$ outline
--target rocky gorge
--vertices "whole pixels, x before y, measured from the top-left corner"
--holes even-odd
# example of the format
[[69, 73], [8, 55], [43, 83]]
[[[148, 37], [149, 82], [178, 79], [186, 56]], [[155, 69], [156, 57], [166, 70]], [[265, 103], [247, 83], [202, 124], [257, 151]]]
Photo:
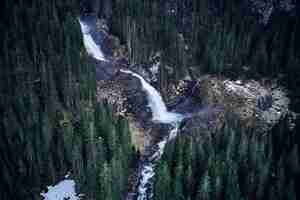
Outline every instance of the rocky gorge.
[[[235, 80], [224, 77], [226, 76], [204, 75], [198, 76], [195, 80], [191, 74], [186, 78], [170, 84], [167, 91], [160, 91], [168, 109], [172, 112], [182, 115], [183, 119], [176, 131], [180, 134], [191, 134], [200, 133], [205, 136], [213, 134], [224, 126], [225, 120], [225, 115], [232, 114], [241, 122], [242, 127], [253, 129], [256, 134], [262, 134], [266, 133], [280, 121], [285, 118], [289, 119], [291, 130], [293, 127], [293, 121], [296, 115], [288, 109], [290, 101], [284, 88], [274, 80], [262, 80], [258, 81], [241, 77]], [[153, 175], [152, 169], [154, 166], [149, 159], [157, 151], [155, 146], [162, 141], [165, 143], [168, 139], [164, 140], [173, 129], [169, 121], [168, 123], [152, 120], [155, 117], [147, 96], [147, 91], [144, 90], [142, 82], [145, 81], [153, 85], [159, 91], [160, 87], [159, 80], [159, 73], [161, 69], [160, 56], [159, 51], [150, 59], [148, 63], [131, 65], [128, 56], [125, 46], [120, 43], [119, 39], [110, 33], [105, 19], [99, 19], [95, 16], [91, 15], [87, 15], [80, 18], [81, 23], [88, 24], [89, 30], [95, 43], [103, 54], [103, 57], [98, 57], [90, 53], [93, 57], [91, 62], [96, 63], [97, 85], [97, 99], [100, 103], [104, 101], [112, 105], [115, 115], [122, 116], [129, 120], [132, 142], [141, 154], [141, 163], [137, 172], [135, 182], [130, 190], [129, 195], [126, 199], [131, 199], [138, 193], [136, 190], [141, 184], [146, 187], [148, 179], [144, 184], [143, 180], [150, 172], [150, 179]], [[150, 171], [145, 170], [150, 163], [151, 163]], [[146, 197], [139, 198], [139, 194], [137, 199], [146, 199]], [[144, 188], [147, 192], [151, 190]]]
[[[295, 114], [289, 110], [289, 105], [290, 101], [287, 94], [287, 90], [275, 80], [264, 80], [260, 81], [248, 79], [239, 79], [235, 80], [229, 79], [223, 76], [204, 75], [194, 79], [183, 79], [169, 86], [170, 89], [167, 94], [162, 93], [166, 100], [166, 104], [169, 109], [189, 116], [185, 124], [189, 124], [205, 112], [212, 112], [213, 118], [209, 120], [213, 124], [215, 128], [222, 126], [222, 117], [227, 113], [234, 113], [242, 122], [245, 127], [250, 127], [256, 129], [258, 133], [265, 132], [269, 130], [281, 119], [285, 117], [294, 118]], [[130, 65], [126, 53], [118, 55], [113, 51], [119, 51], [124, 48], [118, 41], [116, 37], [109, 34], [105, 28], [105, 20], [97, 19], [98, 27], [94, 34], [100, 33], [106, 42], [101, 45], [107, 53], [108, 61], [95, 61], [97, 66], [97, 97], [98, 101], [106, 101], [113, 106], [116, 115], [127, 116], [132, 122], [132, 126], [138, 131], [150, 126], [147, 122], [151, 117], [151, 111], [147, 106], [147, 99], [140, 82], [136, 77], [120, 72], [120, 69], [129, 69], [141, 75], [145, 80], [159, 88], [158, 81], [159, 59], [156, 63], [152, 63], [137, 65]], [[141, 133], [144, 136], [149, 134]], [[155, 70], [151, 69], [158, 68]]]
[[172, 200], [287, 200], [300, 200], [300, 192], [297, 187], [300, 183], [300, 72], [300, 3], [295, 0], [238, 0], [234, 1], [200, 0], [81, 0], [16, 1], [4, 0], [0, 9], [0, 113], [0, 200]]

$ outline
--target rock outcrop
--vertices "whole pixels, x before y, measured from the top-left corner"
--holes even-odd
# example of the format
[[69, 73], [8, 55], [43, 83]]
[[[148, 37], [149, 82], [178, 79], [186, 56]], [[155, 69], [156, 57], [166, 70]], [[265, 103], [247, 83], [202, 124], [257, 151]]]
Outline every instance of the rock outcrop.
[[184, 89], [183, 85], [189, 85], [181, 83], [181, 87], [179, 87], [179, 93], [186, 93], [191, 92], [192, 96], [202, 102], [203, 107], [213, 107], [211, 108], [219, 107], [223, 111], [218, 110], [218, 115], [211, 120], [220, 121], [214, 125], [221, 127], [220, 123], [224, 123], [223, 116], [227, 113], [233, 113], [241, 122], [245, 128], [252, 128], [258, 133], [262, 133], [269, 130], [283, 118], [291, 114], [289, 110], [289, 99], [286, 91], [275, 83], [270, 82], [268, 83], [264, 83], [252, 80], [243, 80], [245, 81], [238, 80], [234, 81], [221, 77], [223, 78], [212, 76], [204, 76], [196, 81], [192, 89], [188, 88]]
[[127, 118], [129, 122], [130, 126], [130, 130], [132, 135], [132, 141], [136, 148], [142, 153], [143, 153], [146, 145], [152, 141], [149, 135], [149, 122], [151, 118], [151, 112], [147, 105], [148, 105], [146, 95], [142, 88], [140, 81], [137, 78], [125, 73], [118, 72], [116, 75], [109, 80], [98, 80], [97, 85], [97, 99], [99, 102], [106, 101], [113, 106], [114, 114], [122, 116]]
[[[226, 78], [207, 75], [197, 79], [187, 78], [181, 81], [176, 85], [172, 83], [168, 84], [168, 91], [160, 91], [165, 97], [169, 110], [184, 114], [186, 118], [181, 126], [183, 133], [188, 133], [200, 132], [203, 134], [209, 134], [221, 128], [225, 122], [225, 115], [228, 113], [233, 113], [245, 128], [249, 128], [253, 129], [258, 133], [262, 133], [269, 130], [283, 118], [291, 114], [289, 110], [289, 99], [285, 90], [274, 82], [270, 81], [240, 80], [234, 81]], [[142, 88], [140, 81], [131, 75], [120, 72], [120, 69], [128, 68], [144, 77], [149, 82], [153, 85], [158, 84], [159, 79], [158, 74], [160, 65], [160, 54], [156, 53], [150, 58], [148, 63], [140, 64], [129, 66], [127, 59], [128, 55], [125, 47], [121, 45], [119, 39], [109, 34], [105, 20], [97, 20], [97, 32], [101, 32], [102, 36], [102, 44], [104, 51], [108, 57], [108, 62], [97, 62], [97, 97], [98, 101], [106, 101], [113, 106], [116, 115], [121, 115], [129, 119], [132, 136], [132, 140], [136, 147], [141, 153], [145, 153], [145, 148], [150, 146], [163, 136], [162, 134], [167, 127], [155, 124], [150, 120], [152, 116], [148, 103], [146, 95]]]

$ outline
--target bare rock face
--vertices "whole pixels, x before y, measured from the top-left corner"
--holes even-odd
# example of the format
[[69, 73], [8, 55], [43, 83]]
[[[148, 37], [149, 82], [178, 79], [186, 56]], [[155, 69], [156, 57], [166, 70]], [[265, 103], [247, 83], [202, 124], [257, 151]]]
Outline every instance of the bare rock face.
[[232, 81], [224, 78], [220, 78], [209, 76], [205, 76], [198, 80], [197, 85], [196, 98], [200, 98], [203, 104], [211, 107], [218, 106], [222, 107], [225, 114], [226, 112], [235, 114], [246, 128], [253, 128], [258, 132], [264, 132], [270, 130], [281, 119], [289, 114], [289, 99], [285, 90], [273, 83], [265, 84], [253, 80], [241, 81], [240, 80]]
[[140, 124], [136, 122], [134, 118], [127, 117], [127, 118], [129, 122], [129, 127], [131, 135], [131, 139], [132, 143], [138, 151], [142, 154], [145, 152], [146, 147], [150, 145], [151, 138], [149, 134], [147, 134], [147, 132]]
[[135, 77], [125, 73], [119, 71], [109, 80], [97, 80], [97, 101], [100, 102], [105, 101], [111, 105], [113, 109], [115, 115], [126, 117], [129, 122], [129, 126], [131, 133], [131, 138], [132, 142], [136, 148], [142, 153], [145, 151], [145, 147], [150, 145], [149, 144], [153, 141], [150, 133], [151, 127], [148, 122], [151, 121], [152, 115], [150, 110], [147, 105], [148, 103], [146, 95], [139, 80]]
[[[269, 130], [283, 118], [291, 113], [289, 110], [289, 99], [285, 90], [279, 86], [273, 83], [267, 83], [251, 80], [240, 80], [234, 81], [221, 77], [207, 75], [198, 79], [186, 78], [177, 84], [169, 84], [167, 91], [161, 91], [167, 103], [170, 110], [181, 113], [186, 116], [181, 127], [183, 133], [189, 134], [196, 133], [202, 133], [202, 135], [209, 135], [222, 127], [225, 122], [225, 114], [232, 113], [238, 117], [244, 127], [255, 129], [257, 133], [262, 133]], [[163, 134], [168, 132], [168, 126], [153, 124], [151, 121], [151, 112], [147, 105], [148, 103], [145, 92], [143, 90], [140, 81], [135, 77], [120, 72], [120, 68], [128, 68], [144, 77], [149, 83], [158, 84], [158, 74], [161, 56], [159, 52], [154, 53], [147, 64], [138, 64], [129, 66], [127, 59], [128, 57], [128, 52], [125, 47], [121, 45], [119, 39], [109, 34], [109, 30], [106, 24], [106, 20], [96, 20], [97, 30], [101, 35], [101, 42], [104, 53], [109, 57], [109, 62], [103, 62], [97, 63], [97, 101], [106, 101], [113, 106], [114, 114], [124, 116], [129, 120], [133, 143], [138, 150], [142, 153], [147, 153], [147, 148], [163, 137]]]
[[133, 115], [139, 118], [139, 120], [147, 120], [151, 117], [151, 113], [147, 106], [148, 102], [147, 101], [146, 95], [142, 88], [140, 81], [135, 77], [128, 74], [123, 73], [119, 71], [112, 79], [108, 80], [101, 80], [97, 82], [97, 100], [99, 101], [103, 100], [107, 100], [109, 104], [114, 105], [116, 114], [125, 116], [126, 115]]

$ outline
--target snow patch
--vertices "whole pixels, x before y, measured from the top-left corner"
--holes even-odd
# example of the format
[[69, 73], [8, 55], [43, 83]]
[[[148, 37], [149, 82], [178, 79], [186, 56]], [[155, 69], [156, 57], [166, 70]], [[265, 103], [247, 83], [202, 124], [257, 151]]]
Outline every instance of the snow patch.
[[82, 195], [77, 195], [75, 191], [75, 181], [71, 180], [63, 180], [56, 185], [54, 186], [47, 186], [48, 192], [44, 193], [43, 191], [41, 194], [41, 195], [44, 199], [45, 200], [80, 200], [80, 196]]

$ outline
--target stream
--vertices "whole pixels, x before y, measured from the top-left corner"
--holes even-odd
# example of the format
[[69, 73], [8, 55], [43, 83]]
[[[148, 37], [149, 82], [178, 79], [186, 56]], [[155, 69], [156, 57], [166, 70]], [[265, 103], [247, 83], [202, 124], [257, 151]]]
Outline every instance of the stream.
[[[135, 193], [134, 197], [128, 196], [127, 195], [127, 199], [147, 200], [152, 199], [153, 193], [152, 191], [153, 187], [153, 179], [155, 175], [155, 167], [157, 162], [161, 157], [164, 151], [166, 143], [176, 137], [178, 130], [179, 124], [185, 117], [179, 113], [169, 112], [159, 92], [145, 80], [142, 76], [127, 69], [121, 69], [120, 72], [124, 73], [129, 74], [139, 79], [142, 85], [142, 88], [145, 92], [147, 96], [148, 106], [151, 110], [152, 114], [152, 122], [159, 124], [169, 124], [171, 128], [167, 136], [166, 136], [159, 142], [151, 147], [147, 147], [151, 152], [140, 161], [140, 165], [138, 173], [139, 182], [137, 187]], [[91, 32], [92, 28], [87, 24], [80, 19], [79, 19], [85, 47], [89, 55], [93, 57], [97, 60], [103, 62], [108, 62], [110, 61], [106, 58], [101, 49], [101, 44], [97, 44], [94, 40]]]
[[121, 72], [131, 74], [141, 80], [142, 86], [145, 91], [147, 95], [148, 105], [152, 112], [152, 120], [156, 123], [163, 123], [172, 125], [172, 128], [168, 135], [161, 141], [152, 147], [151, 146], [152, 153], [146, 157], [142, 163], [142, 164], [139, 176], [139, 182], [137, 190], [137, 200], [146, 200], [152, 198], [152, 180], [155, 174], [155, 170], [154, 172], [156, 162], [160, 159], [164, 151], [165, 146], [167, 142], [176, 137], [178, 130], [179, 124], [184, 117], [180, 114], [176, 113], [167, 111], [167, 108], [159, 92], [147, 82], [139, 75], [131, 71], [127, 70], [122, 70], [121, 68]]

